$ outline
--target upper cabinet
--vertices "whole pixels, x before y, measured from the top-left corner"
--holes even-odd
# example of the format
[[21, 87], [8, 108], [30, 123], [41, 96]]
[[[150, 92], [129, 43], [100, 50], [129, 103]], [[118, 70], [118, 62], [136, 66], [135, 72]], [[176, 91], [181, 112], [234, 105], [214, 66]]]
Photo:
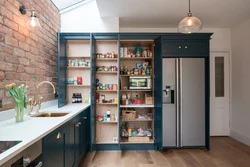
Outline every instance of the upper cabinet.
[[162, 57], [208, 57], [209, 55], [209, 41], [211, 34], [207, 33], [205, 34], [191, 34], [187, 35], [183, 34], [171, 34], [165, 35], [163, 36], [162, 45]]

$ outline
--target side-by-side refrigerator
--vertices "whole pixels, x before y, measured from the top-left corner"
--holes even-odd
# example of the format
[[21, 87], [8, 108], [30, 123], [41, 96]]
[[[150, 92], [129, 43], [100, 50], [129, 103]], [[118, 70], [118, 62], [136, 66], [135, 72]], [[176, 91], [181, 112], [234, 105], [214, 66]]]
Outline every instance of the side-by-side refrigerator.
[[162, 73], [163, 77], [163, 86], [162, 90], [163, 96], [163, 147], [205, 147], [205, 71], [205, 59], [201, 58], [164, 58], [162, 64], [163, 62], [163, 69]]

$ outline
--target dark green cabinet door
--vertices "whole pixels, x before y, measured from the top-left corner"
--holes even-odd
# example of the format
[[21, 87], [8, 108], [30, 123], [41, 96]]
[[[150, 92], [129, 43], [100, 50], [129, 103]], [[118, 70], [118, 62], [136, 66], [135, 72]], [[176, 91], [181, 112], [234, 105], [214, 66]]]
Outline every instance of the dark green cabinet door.
[[63, 127], [53, 132], [44, 138], [43, 139], [43, 166], [48, 167], [66, 167], [66, 161], [65, 157], [66, 153], [67, 131], [67, 127]]
[[87, 150], [89, 145], [89, 135], [90, 137], [89, 128], [90, 130], [89, 126], [90, 122], [89, 121], [89, 109], [88, 109], [84, 111], [82, 119], [82, 126], [83, 124], [82, 129], [82, 151], [83, 155]]
[[187, 54], [191, 56], [202, 55], [207, 54], [209, 52], [209, 48], [207, 42], [207, 40], [192, 40], [194, 41], [188, 40], [190, 41], [183, 41], [183, 54]]
[[164, 40], [162, 43], [162, 52], [163, 54], [172, 55], [177, 55], [182, 53], [182, 41], [180, 40]]
[[76, 161], [76, 156], [75, 149], [77, 144], [77, 140], [76, 140], [77, 138], [75, 137], [77, 132], [76, 126], [75, 128], [76, 122], [78, 120], [74, 119], [70, 121], [69, 126], [69, 134], [68, 136], [69, 140], [67, 152], [68, 167], [73, 167], [75, 165]]

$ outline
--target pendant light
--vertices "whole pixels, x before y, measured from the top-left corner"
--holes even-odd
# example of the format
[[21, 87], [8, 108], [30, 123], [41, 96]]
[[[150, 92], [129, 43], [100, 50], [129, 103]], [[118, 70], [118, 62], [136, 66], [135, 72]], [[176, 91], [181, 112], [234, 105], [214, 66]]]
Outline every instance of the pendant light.
[[178, 26], [178, 32], [186, 34], [190, 34], [191, 33], [200, 31], [202, 28], [202, 24], [200, 20], [196, 17], [193, 17], [190, 9], [190, 0], [189, 1], [189, 14], [188, 12], [187, 17], [182, 20], [181, 21]]

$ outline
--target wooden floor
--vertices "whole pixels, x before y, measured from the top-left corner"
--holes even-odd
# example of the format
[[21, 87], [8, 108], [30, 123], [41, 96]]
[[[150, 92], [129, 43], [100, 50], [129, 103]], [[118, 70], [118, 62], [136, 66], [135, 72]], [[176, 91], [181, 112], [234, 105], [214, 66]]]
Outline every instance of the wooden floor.
[[81, 163], [80, 167], [250, 167], [250, 147], [239, 142], [229, 137], [211, 137], [211, 149], [210, 151], [198, 149], [172, 149], [160, 151], [101, 151], [89, 153], [85, 156]]

